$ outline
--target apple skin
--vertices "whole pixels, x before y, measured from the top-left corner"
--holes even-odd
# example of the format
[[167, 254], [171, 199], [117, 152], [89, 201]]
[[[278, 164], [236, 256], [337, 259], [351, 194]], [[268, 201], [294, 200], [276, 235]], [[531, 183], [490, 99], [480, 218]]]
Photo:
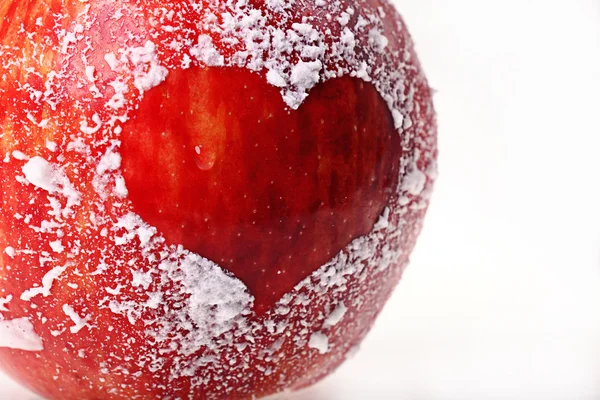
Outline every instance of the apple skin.
[[[241, 12], [232, 2], [173, 3], [161, 0], [133, 2], [107, 1], [7, 0], [0, 5], [0, 155], [7, 155], [0, 165], [0, 287], [0, 322], [27, 318], [44, 347], [39, 352], [7, 347], [0, 338], [0, 367], [14, 378], [47, 399], [251, 399], [309, 386], [332, 372], [361, 343], [401, 276], [421, 228], [435, 175], [436, 129], [431, 93], [403, 21], [387, 1], [369, 0], [317, 6], [315, 1], [298, 1], [279, 10], [278, 2], [250, 1]], [[267, 64], [241, 67], [231, 61], [248, 44], [206, 26], [228, 18], [221, 7], [250, 19], [266, 16], [264, 25], [301, 32], [306, 21], [334, 38], [347, 37], [344, 26], [355, 27], [356, 55], [324, 59], [318, 83], [307, 88], [308, 97], [295, 110], [284, 99], [298, 99], [303, 90], [279, 88], [269, 78]], [[25, 171], [31, 161], [48, 160], [51, 188], [36, 187]], [[184, 48], [172, 44], [183, 35], [189, 39], [210, 36], [216, 50], [181, 39]], [[284, 61], [296, 64], [313, 45], [285, 52]], [[369, 60], [373, 80], [358, 72], [361, 59]], [[379, 30], [356, 28], [360, 16]], [[185, 59], [191, 48], [203, 50], [197, 60]], [[385, 70], [398, 70], [397, 80], [386, 81]], [[401, 112], [404, 122], [399, 125], [390, 105]], [[332, 50], [337, 41], [326, 36], [325, 43]]]

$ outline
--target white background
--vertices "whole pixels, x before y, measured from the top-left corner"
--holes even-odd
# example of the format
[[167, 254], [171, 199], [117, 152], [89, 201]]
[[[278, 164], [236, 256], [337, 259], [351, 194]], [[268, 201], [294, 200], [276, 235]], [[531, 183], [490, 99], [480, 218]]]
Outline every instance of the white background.
[[[287, 397], [296, 400], [600, 400], [600, 0], [396, 0], [414, 37], [421, 60], [435, 89], [440, 128], [440, 176], [424, 230], [407, 273], [359, 354], [328, 380], [307, 392]], [[35, 398], [0, 376], [0, 398], [14, 400]]]

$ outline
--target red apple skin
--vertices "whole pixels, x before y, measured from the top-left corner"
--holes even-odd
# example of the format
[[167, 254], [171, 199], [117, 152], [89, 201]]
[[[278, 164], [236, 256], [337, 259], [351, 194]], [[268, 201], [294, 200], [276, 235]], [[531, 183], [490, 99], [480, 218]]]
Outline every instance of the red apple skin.
[[[421, 228], [435, 174], [436, 126], [430, 90], [403, 22], [390, 4], [380, 0], [344, 1], [332, 20], [319, 19], [334, 35], [342, 29], [335, 21], [347, 7], [380, 15], [390, 51], [399, 51], [398, 68], [403, 71], [402, 111], [406, 120], [399, 135], [388, 105], [374, 85], [348, 75], [317, 84], [297, 111], [288, 109], [278, 88], [267, 83], [266, 70], [192, 65], [189, 69], [178, 68], [182, 50], [168, 47], [174, 32], [158, 28], [155, 10], [173, 8], [187, 11], [168, 23], [196, 37], [205, 30], [198, 22], [215, 5], [209, 4], [201, 11], [162, 0], [137, 2], [140, 7], [121, 1], [64, 2], [56, 0], [7, 0], [0, 4], [0, 156], [8, 155], [7, 162], [0, 162], [0, 251], [13, 246], [17, 254], [0, 253], [0, 297], [13, 296], [0, 315], [5, 320], [28, 318], [45, 347], [39, 352], [0, 347], [0, 366], [13, 378], [48, 399], [250, 399], [309, 386], [331, 373], [364, 338], [401, 276]], [[132, 270], [155, 271], [160, 262], [143, 254], [139, 237], [116, 246], [115, 237], [124, 233], [115, 223], [117, 217], [133, 211], [157, 229], [162, 250], [180, 245], [217, 263], [245, 285], [254, 302], [241, 323], [187, 354], [172, 348], [194, 328], [170, 319], [186, 298], [180, 290], [180, 282], [155, 279], [145, 287], [132, 285]], [[90, 122], [95, 113], [103, 122], [118, 114], [106, 107], [106, 101], [115, 93], [111, 84], [119, 74], [109, 68], [103, 57], [123, 46], [141, 46], [150, 39], [157, 44], [161, 59], [170, 71], [163, 82], [138, 97], [132, 88], [127, 92], [128, 118], [118, 122], [120, 132], [102, 130], [81, 135], [82, 115]], [[78, 204], [60, 220], [60, 227], [46, 232], [35, 229], [50, 220], [49, 193], [20, 180], [25, 160], [10, 155], [17, 151], [61, 165], [80, 196]], [[98, 159], [118, 145], [128, 196], [98, 195]], [[161, 304], [133, 316], [111, 310], [110, 301], [146, 303], [150, 293], [161, 293]], [[21, 294], [40, 284], [50, 269], [69, 266], [52, 284], [49, 294], [22, 301]], [[345, 246], [365, 236], [375, 249], [368, 258], [353, 261], [352, 271], [342, 260], [351, 253]], [[286, 26], [323, 11], [311, 1], [294, 3]], [[69, 330], [73, 323], [62, 308], [70, 304], [79, 316], [89, 316], [88, 324], [76, 333]], [[305, 344], [314, 332], [326, 335], [330, 349], [324, 354]], [[347, 308], [341, 321], [328, 327], [323, 320], [341, 303]], [[70, 43], [65, 34], [81, 21], [85, 39]], [[391, 211], [387, 229], [371, 234], [385, 208]], [[77, 77], [86, 75], [84, 61], [95, 66], [93, 81], [83, 85]], [[226, 44], [213, 37], [222, 55], [231, 55], [239, 44]], [[159, 341], [150, 333], [172, 327], [173, 338]], [[416, 190], [409, 178], [415, 168], [423, 173]], [[57, 253], [50, 243], [60, 239], [66, 250]], [[375, 65], [391, 62], [380, 55], [373, 55]], [[321, 267], [332, 260], [333, 278]], [[249, 2], [265, 13], [264, 1]], [[387, 253], [395, 256], [381, 268]], [[93, 96], [91, 84], [104, 96]], [[63, 72], [52, 81], [50, 71]], [[65, 198], [59, 198], [63, 209], [68, 208]], [[57, 143], [53, 152], [47, 142]]]
[[[338, 78], [315, 88], [301, 108], [291, 113], [287, 111], [278, 89], [267, 84], [263, 78], [245, 69], [203, 69], [191, 74], [181, 71], [168, 77], [164, 84], [149, 92], [122, 139], [123, 169], [131, 201], [145, 221], [158, 228], [167, 240], [218, 262], [246, 284], [255, 297], [254, 305], [256, 313], [264, 313], [278, 300], [318, 267], [330, 260], [351, 240], [369, 233], [397, 185], [400, 144], [387, 106], [372, 86], [354, 78]], [[187, 104], [192, 113], [181, 114], [181, 104]], [[163, 98], [175, 97], [179, 100], [165, 105]]]

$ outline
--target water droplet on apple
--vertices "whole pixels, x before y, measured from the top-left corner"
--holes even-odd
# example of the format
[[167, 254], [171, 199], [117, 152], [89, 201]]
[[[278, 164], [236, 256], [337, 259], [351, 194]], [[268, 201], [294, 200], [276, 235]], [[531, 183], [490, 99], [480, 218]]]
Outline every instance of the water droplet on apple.
[[204, 171], [211, 170], [214, 166], [216, 162], [216, 153], [205, 147], [199, 145], [194, 147], [194, 159], [196, 164], [198, 168]]

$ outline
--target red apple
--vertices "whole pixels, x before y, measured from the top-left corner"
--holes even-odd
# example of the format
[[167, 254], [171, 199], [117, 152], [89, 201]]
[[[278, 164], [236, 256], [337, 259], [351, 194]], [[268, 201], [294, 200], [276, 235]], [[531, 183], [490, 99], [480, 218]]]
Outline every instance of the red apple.
[[403, 272], [423, 221], [435, 173], [436, 131], [431, 95], [403, 21], [388, 1], [250, 0], [169, 2], [165, 0], [111, 1], [5, 0], [0, 6], [0, 150], [5, 159], [0, 165], [0, 363], [5, 372], [48, 399], [250, 399], [308, 386], [333, 371], [362, 340]]

